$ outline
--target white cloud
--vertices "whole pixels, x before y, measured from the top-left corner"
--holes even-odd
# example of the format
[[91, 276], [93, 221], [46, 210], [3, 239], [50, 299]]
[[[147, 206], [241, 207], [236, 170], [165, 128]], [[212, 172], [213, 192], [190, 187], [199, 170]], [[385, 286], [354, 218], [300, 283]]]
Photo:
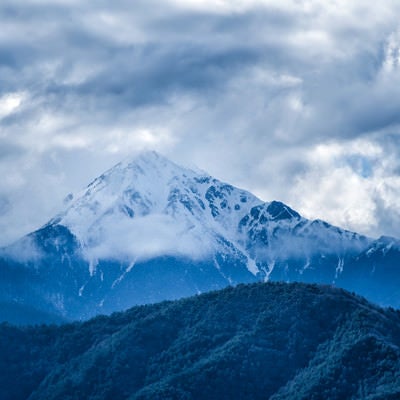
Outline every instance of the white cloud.
[[392, 33], [387, 40], [385, 48], [385, 57], [383, 63], [383, 71], [386, 73], [390, 73], [396, 70], [399, 70], [400, 66], [400, 30]]
[[[144, 260], [164, 255], [185, 256], [192, 258], [201, 258], [205, 255], [209, 254], [211, 245], [207, 240], [207, 235], [203, 232], [196, 231], [196, 227], [177, 224], [176, 220], [167, 215], [159, 214], [153, 214], [142, 217], [138, 217], [133, 219], [126, 219], [123, 223], [119, 218], [117, 225], [110, 216], [110, 221], [103, 223], [104, 231], [98, 232], [98, 231], [90, 233], [90, 247], [87, 248], [86, 257], [95, 262], [99, 259], [113, 259], [117, 254], [119, 258], [125, 258], [128, 260]], [[125, 234], [129, 231], [129, 235]]]
[[18, 110], [22, 103], [27, 98], [27, 94], [24, 92], [15, 92], [13, 93], [7, 93], [0, 97], [0, 119], [6, 117], [11, 114]]
[[[334, 142], [329, 144], [319, 145], [309, 150], [307, 158], [307, 171], [297, 176], [295, 184], [291, 189], [290, 201], [296, 204], [299, 211], [309, 218], [314, 218], [318, 216], [332, 223], [355, 231], [374, 236], [385, 234], [399, 235], [400, 213], [396, 210], [400, 193], [400, 178], [392, 168], [394, 164], [387, 161], [381, 162], [385, 157], [385, 150], [370, 138], [342, 143]], [[390, 215], [393, 222], [390, 226], [382, 221], [382, 212]]]
[[0, 53], [2, 57], [0, 77], [0, 200], [5, 205], [0, 216], [0, 245], [41, 225], [58, 209], [66, 193], [77, 191], [95, 177], [127, 155], [152, 147], [177, 161], [194, 164], [224, 180], [253, 191], [265, 200], [280, 199], [312, 218], [328, 219], [332, 223], [374, 234], [388, 233], [400, 235], [396, 200], [399, 192], [399, 142], [400, 122], [399, 25], [400, 3], [384, 0], [377, 5], [360, 0], [352, 1], [241, 0], [233, 1], [136, 1], [132, 4], [123, 0], [116, 0], [113, 4], [60, 1], [5, 1], [0, 6], [8, 12], [0, 13]]

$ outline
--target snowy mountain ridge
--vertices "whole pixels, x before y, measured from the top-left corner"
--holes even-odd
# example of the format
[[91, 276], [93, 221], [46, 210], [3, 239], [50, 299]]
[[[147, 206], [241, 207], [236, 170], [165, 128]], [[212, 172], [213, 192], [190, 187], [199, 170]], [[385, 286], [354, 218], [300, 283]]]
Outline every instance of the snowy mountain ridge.
[[[41, 228], [0, 251], [0, 304], [8, 304], [7, 309], [26, 307], [32, 314], [31, 305], [35, 307], [34, 315], [56, 315], [68, 319], [87, 318], [97, 314], [122, 310], [134, 305], [179, 298], [232, 285], [263, 280], [315, 282], [333, 284], [358, 292], [384, 305], [400, 304], [397, 286], [399, 276], [396, 267], [400, 258], [400, 248], [396, 239], [382, 238], [376, 240], [333, 226], [321, 220], [308, 220], [280, 201], [264, 202], [249, 192], [220, 181], [205, 173], [181, 167], [155, 152], [147, 152], [133, 159], [127, 159], [105, 172], [75, 196], [69, 196], [65, 209]], [[386, 292], [377, 288], [389, 288]]]
[[[211, 177], [177, 165], [155, 152], [146, 152], [133, 159], [127, 159], [112, 168], [93, 181], [86, 189], [77, 195], [68, 208], [49, 223], [67, 227], [80, 243], [84, 254], [93, 269], [99, 259], [144, 260], [161, 255], [179, 255], [194, 259], [211, 257], [214, 253], [227, 251], [224, 239], [231, 243], [248, 258], [248, 269], [255, 275], [262, 271], [254, 266], [266, 256], [270, 266], [282, 252], [311, 256], [316, 240], [322, 245], [332, 248], [336, 244], [338, 253], [349, 250], [346, 246], [360, 248], [368, 241], [359, 235], [331, 226], [321, 221], [309, 221], [303, 218], [294, 210], [280, 202], [263, 202], [249, 192], [238, 189]], [[263, 244], [263, 250], [256, 252], [249, 250], [253, 242]], [[300, 238], [294, 247], [291, 232], [296, 232]], [[311, 230], [313, 235], [312, 240], [306, 240]], [[285, 243], [285, 235], [289, 235], [289, 243]]]
[[147, 152], [132, 160], [127, 160], [118, 164], [96, 179], [72, 201], [68, 208], [50, 221], [49, 225], [59, 224], [68, 228], [77, 238], [81, 244], [85, 254], [91, 260], [101, 258], [125, 258], [146, 259], [162, 254], [177, 254], [193, 258], [201, 257], [215, 251], [218, 246], [216, 236], [221, 235], [225, 237], [236, 231], [237, 224], [245, 214], [247, 209], [242, 207], [244, 202], [250, 207], [261, 201], [245, 190], [238, 190], [207, 175], [200, 175], [192, 170], [180, 167], [155, 152]]

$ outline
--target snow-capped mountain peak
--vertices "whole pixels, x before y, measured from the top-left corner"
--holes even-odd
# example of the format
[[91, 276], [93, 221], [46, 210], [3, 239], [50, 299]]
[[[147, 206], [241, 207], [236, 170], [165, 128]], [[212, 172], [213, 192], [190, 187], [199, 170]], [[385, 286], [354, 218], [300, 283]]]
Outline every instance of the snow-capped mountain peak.
[[[397, 272], [392, 266], [400, 253], [398, 241], [391, 238], [381, 238], [376, 241], [331, 225], [321, 220], [308, 220], [287, 205], [278, 201], [264, 202], [248, 192], [218, 180], [204, 172], [182, 167], [155, 152], [147, 152], [136, 157], [125, 159], [91, 182], [82, 192], [67, 198], [65, 209], [43, 227], [0, 252], [10, 276], [15, 276], [15, 264], [23, 264], [24, 280], [19, 280], [21, 289], [4, 292], [3, 299], [14, 302], [16, 298], [35, 297], [39, 310], [50, 310], [69, 317], [86, 317], [101, 312], [110, 312], [138, 304], [180, 297], [237, 283], [267, 280], [319, 282], [341, 284], [351, 289], [367, 269], [372, 276], [380, 273], [381, 264], [395, 277]], [[14, 255], [29, 253], [25, 259]]]
[[87, 188], [76, 196], [66, 209], [49, 223], [65, 225], [79, 240], [87, 257], [94, 259], [104, 257], [117, 258], [115, 257], [147, 258], [162, 254], [179, 254], [187, 256], [207, 256], [215, 250], [218, 235], [234, 240], [238, 224], [249, 208], [262, 202], [250, 193], [219, 181], [206, 174], [200, 174], [192, 170], [177, 165], [155, 152], [146, 152], [133, 159], [127, 159], [110, 169], [90, 183]]
[[321, 221], [309, 221], [285, 204], [277, 201], [263, 202], [249, 192], [234, 187], [203, 173], [179, 166], [156, 152], [146, 152], [134, 158], [125, 159], [97, 178], [68, 205], [50, 224], [59, 224], [68, 228], [81, 244], [83, 253], [93, 267], [99, 259], [144, 260], [163, 255], [183, 256], [198, 259], [212, 258], [216, 254], [229, 254], [233, 250], [243, 258], [249, 270], [254, 274], [260, 273], [259, 266], [268, 260], [270, 264], [290, 253], [298, 258], [307, 259], [314, 253], [316, 248], [339, 255], [354, 248], [358, 250], [366, 245], [365, 238], [332, 226]]

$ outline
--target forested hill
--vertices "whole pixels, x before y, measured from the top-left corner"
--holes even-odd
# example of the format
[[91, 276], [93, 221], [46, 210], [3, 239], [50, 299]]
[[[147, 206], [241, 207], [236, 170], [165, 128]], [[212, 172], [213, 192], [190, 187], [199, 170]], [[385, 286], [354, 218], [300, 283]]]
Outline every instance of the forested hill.
[[86, 322], [58, 326], [14, 327], [6, 324], [0, 325], [0, 387], [2, 399], [182, 399], [400, 399], [400, 312], [392, 309], [383, 309], [345, 291], [330, 287], [304, 284], [258, 283], [230, 288], [178, 301], [135, 307], [126, 312], [98, 317]]

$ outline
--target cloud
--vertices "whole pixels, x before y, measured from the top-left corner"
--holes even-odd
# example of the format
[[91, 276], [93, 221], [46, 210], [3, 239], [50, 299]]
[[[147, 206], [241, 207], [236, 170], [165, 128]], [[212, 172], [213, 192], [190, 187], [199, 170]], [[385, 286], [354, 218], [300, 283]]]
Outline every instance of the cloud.
[[25, 97], [24, 93], [10, 93], [3, 95], [0, 99], [0, 119], [2, 119], [6, 117], [14, 112], [19, 108]]
[[5, 249], [0, 249], [0, 256], [3, 257], [10, 258], [19, 263], [25, 263], [30, 262], [41, 259], [43, 256], [42, 252], [38, 249], [31, 237], [27, 236], [15, 242], [10, 246]]
[[[279, 199], [311, 217], [316, 217], [373, 235], [389, 233], [399, 236], [395, 198], [399, 189], [398, 152], [400, 91], [399, 26], [400, 4], [385, 0], [376, 6], [362, 1], [321, 3], [313, 0], [192, 1], [117, 0], [111, 5], [104, 1], [85, 3], [76, 1], [6, 0], [0, 6], [0, 173], [4, 178], [0, 185], [0, 197], [12, 205], [0, 214], [1, 244], [9, 242], [45, 223], [61, 206], [66, 193], [76, 191], [119, 160], [145, 149], [156, 149], [178, 162], [192, 163], [224, 180], [253, 191], [266, 200]], [[381, 150], [373, 156], [355, 148], [359, 144]], [[322, 148], [330, 154], [327, 161], [320, 160]]]
[[374, 236], [378, 232], [396, 236], [399, 232], [400, 215], [397, 200], [400, 193], [400, 180], [398, 174], [398, 150], [392, 151], [376, 141], [369, 139], [359, 139], [343, 143], [333, 143], [316, 146], [308, 151], [308, 169], [297, 175], [296, 182], [291, 191], [291, 202], [295, 202], [299, 192], [303, 195], [296, 201], [305, 216], [312, 218], [315, 213], [323, 214], [325, 218], [339, 225]]
[[[90, 245], [86, 250], [86, 257], [95, 264], [98, 259], [114, 259], [117, 254], [118, 259], [134, 260], [141, 261], [159, 256], [169, 255], [194, 258], [201, 258], [210, 254], [211, 250], [211, 244], [206, 240], [207, 236], [202, 232], [198, 232], [195, 227], [180, 225], [171, 216], [159, 214], [153, 214], [142, 217], [126, 220], [117, 224], [113, 223], [112, 219], [103, 225], [105, 231], [99, 232], [92, 232], [89, 239]], [[129, 231], [129, 237], [125, 234]]]

